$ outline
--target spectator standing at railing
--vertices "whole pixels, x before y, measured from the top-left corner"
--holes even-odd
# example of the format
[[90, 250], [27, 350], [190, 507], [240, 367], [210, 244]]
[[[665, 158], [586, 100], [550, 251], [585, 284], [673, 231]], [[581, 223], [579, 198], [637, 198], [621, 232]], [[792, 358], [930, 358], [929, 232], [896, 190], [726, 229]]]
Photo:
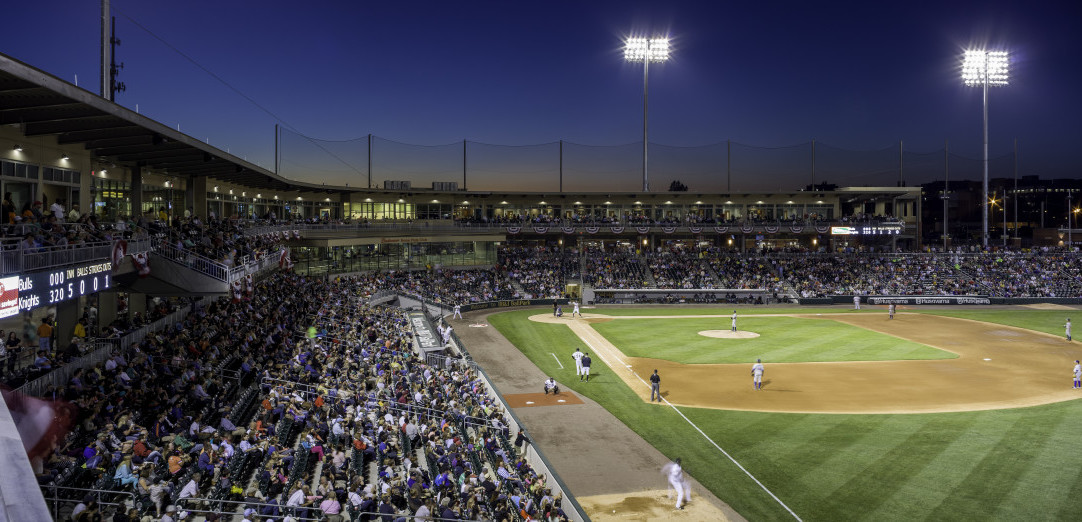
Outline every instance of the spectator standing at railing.
[[37, 330], [39, 345], [39, 350], [49, 353], [51, 352], [51, 340], [53, 331], [53, 327], [49, 317], [41, 318], [41, 323], [38, 327]]
[[79, 339], [83, 339], [87, 337], [86, 324], [86, 320], [83, 318], [79, 318], [76, 323], [73, 329], [73, 337]]
[[15, 224], [16, 208], [13, 201], [11, 192], [5, 192], [3, 200], [0, 206], [0, 212], [5, 223], [11, 224]]
[[65, 211], [64, 206], [65, 200], [61, 199], [56, 199], [50, 207], [50, 212], [55, 216], [58, 221], [63, 222], [65, 215]]

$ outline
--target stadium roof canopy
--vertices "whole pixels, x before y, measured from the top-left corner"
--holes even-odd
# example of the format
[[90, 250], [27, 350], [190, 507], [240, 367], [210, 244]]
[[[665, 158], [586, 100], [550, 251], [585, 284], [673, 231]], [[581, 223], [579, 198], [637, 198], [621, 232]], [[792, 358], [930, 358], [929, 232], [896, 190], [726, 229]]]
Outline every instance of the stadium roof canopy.
[[347, 187], [336, 187], [290, 180], [203, 142], [6, 55], [0, 53], [0, 125], [20, 125], [26, 137], [53, 135], [61, 145], [82, 144], [95, 160], [133, 167], [143, 167], [180, 176], [207, 176], [249, 187], [280, 190], [349, 191]]

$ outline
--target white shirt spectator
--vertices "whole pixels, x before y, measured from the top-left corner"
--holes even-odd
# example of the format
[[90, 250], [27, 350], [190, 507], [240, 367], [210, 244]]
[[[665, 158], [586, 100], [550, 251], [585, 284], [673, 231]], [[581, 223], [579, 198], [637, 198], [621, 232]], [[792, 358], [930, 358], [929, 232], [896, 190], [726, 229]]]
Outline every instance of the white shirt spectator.
[[198, 490], [197, 492], [198, 484], [194, 478], [187, 483], [181, 491], [178, 498], [182, 499], [191, 497], [193, 498], [197, 496]]

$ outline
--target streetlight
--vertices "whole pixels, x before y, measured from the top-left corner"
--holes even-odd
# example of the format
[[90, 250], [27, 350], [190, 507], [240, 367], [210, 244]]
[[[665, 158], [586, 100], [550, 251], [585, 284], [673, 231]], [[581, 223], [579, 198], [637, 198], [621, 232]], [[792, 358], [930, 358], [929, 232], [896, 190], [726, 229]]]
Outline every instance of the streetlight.
[[1008, 73], [1009, 57], [1007, 51], [989, 51], [981, 49], [965, 51], [962, 69], [962, 78], [966, 86], [981, 86], [983, 91], [983, 195], [985, 203], [982, 210], [982, 220], [983, 246], [987, 248], [989, 239], [988, 222], [988, 115], [988, 86], [1004, 86], [1008, 84]]
[[644, 92], [643, 145], [643, 192], [649, 192], [647, 164], [648, 146], [648, 71], [650, 62], [664, 63], [669, 57], [669, 39], [662, 37], [653, 38], [628, 38], [625, 43], [624, 57], [626, 61], [635, 63], [642, 62], [644, 66]]

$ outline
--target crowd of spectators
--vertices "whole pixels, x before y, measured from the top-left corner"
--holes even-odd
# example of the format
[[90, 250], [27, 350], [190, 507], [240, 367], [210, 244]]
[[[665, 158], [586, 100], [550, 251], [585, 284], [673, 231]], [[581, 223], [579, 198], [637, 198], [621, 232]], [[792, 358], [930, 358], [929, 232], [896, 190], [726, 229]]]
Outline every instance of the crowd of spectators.
[[373, 272], [356, 276], [358, 287], [363, 292], [369, 295], [384, 291], [392, 291], [403, 294], [420, 297], [450, 306], [502, 299], [513, 299], [521, 297], [503, 271], [495, 269], [466, 269], [458, 270], [445, 268], [413, 271], [394, 270]]
[[621, 250], [610, 252], [591, 249], [586, 251], [584, 258], [585, 263], [583, 277], [584, 281], [595, 288], [625, 289], [632, 288], [646, 288], [650, 286], [646, 267], [634, 250]]
[[498, 251], [498, 267], [523, 288], [526, 298], [545, 298], [564, 294], [567, 282], [580, 278], [580, 261], [578, 251], [563, 251], [558, 248], [515, 246], [507, 246]]
[[683, 249], [674, 248], [666, 251], [648, 253], [646, 259], [655, 281], [657, 288], [666, 289], [703, 289], [718, 288], [718, 282], [707, 266], [702, 261], [703, 252], [691, 251]]
[[663, 215], [650, 215], [646, 213], [626, 211], [622, 214], [611, 214], [606, 212], [586, 213], [575, 212], [565, 216], [539, 213], [535, 214], [506, 212], [493, 217], [473, 216], [455, 219], [455, 223], [465, 225], [483, 224], [504, 225], [539, 225], [554, 226], [595, 225], [599, 226], [616, 225], [641, 226], [722, 225], [728, 226], [753, 225], [806, 226], [821, 225], [834, 221], [856, 224], [874, 224], [895, 221], [893, 216], [858, 213], [833, 219], [819, 213], [777, 215], [754, 212], [744, 215], [737, 215], [729, 213], [705, 215], [693, 210], [680, 213], [667, 212]]
[[544, 247], [505, 246], [500, 251], [501, 267], [531, 295], [544, 296], [574, 279], [578, 266], [582, 265], [582, 282], [597, 289], [764, 289], [770, 295], [811, 298], [839, 295], [983, 295], [998, 297], [1070, 297], [1082, 294], [1082, 257], [1057, 250], [1009, 251], [982, 253], [949, 252], [945, 253], [824, 253], [792, 248], [743, 253], [715, 247], [697, 251], [675, 248], [654, 252], [638, 253], [625, 247], [606, 251], [591, 249], [580, 255], [573, 253], [562, 254]]
[[[34, 463], [46, 495], [62, 495], [66, 486], [125, 492], [99, 500], [116, 504], [117, 513], [179, 521], [187, 511], [214, 519], [243, 514], [250, 521], [288, 516], [335, 520], [348, 511], [352, 520], [425, 516], [477, 520], [563, 519], [559, 499], [511, 445], [504, 410], [487, 391], [473, 367], [460, 363], [430, 366], [412, 349], [409, 323], [399, 309], [361, 305], [362, 281], [352, 278], [316, 281], [281, 272], [260, 285], [250, 301], [219, 300], [197, 305], [178, 326], [154, 333], [135, 345], [118, 348], [104, 364], [76, 372], [60, 392], [76, 410], [72, 430], [49, 458]], [[95, 495], [78, 503], [71, 517], [82, 522], [104, 513]]]

